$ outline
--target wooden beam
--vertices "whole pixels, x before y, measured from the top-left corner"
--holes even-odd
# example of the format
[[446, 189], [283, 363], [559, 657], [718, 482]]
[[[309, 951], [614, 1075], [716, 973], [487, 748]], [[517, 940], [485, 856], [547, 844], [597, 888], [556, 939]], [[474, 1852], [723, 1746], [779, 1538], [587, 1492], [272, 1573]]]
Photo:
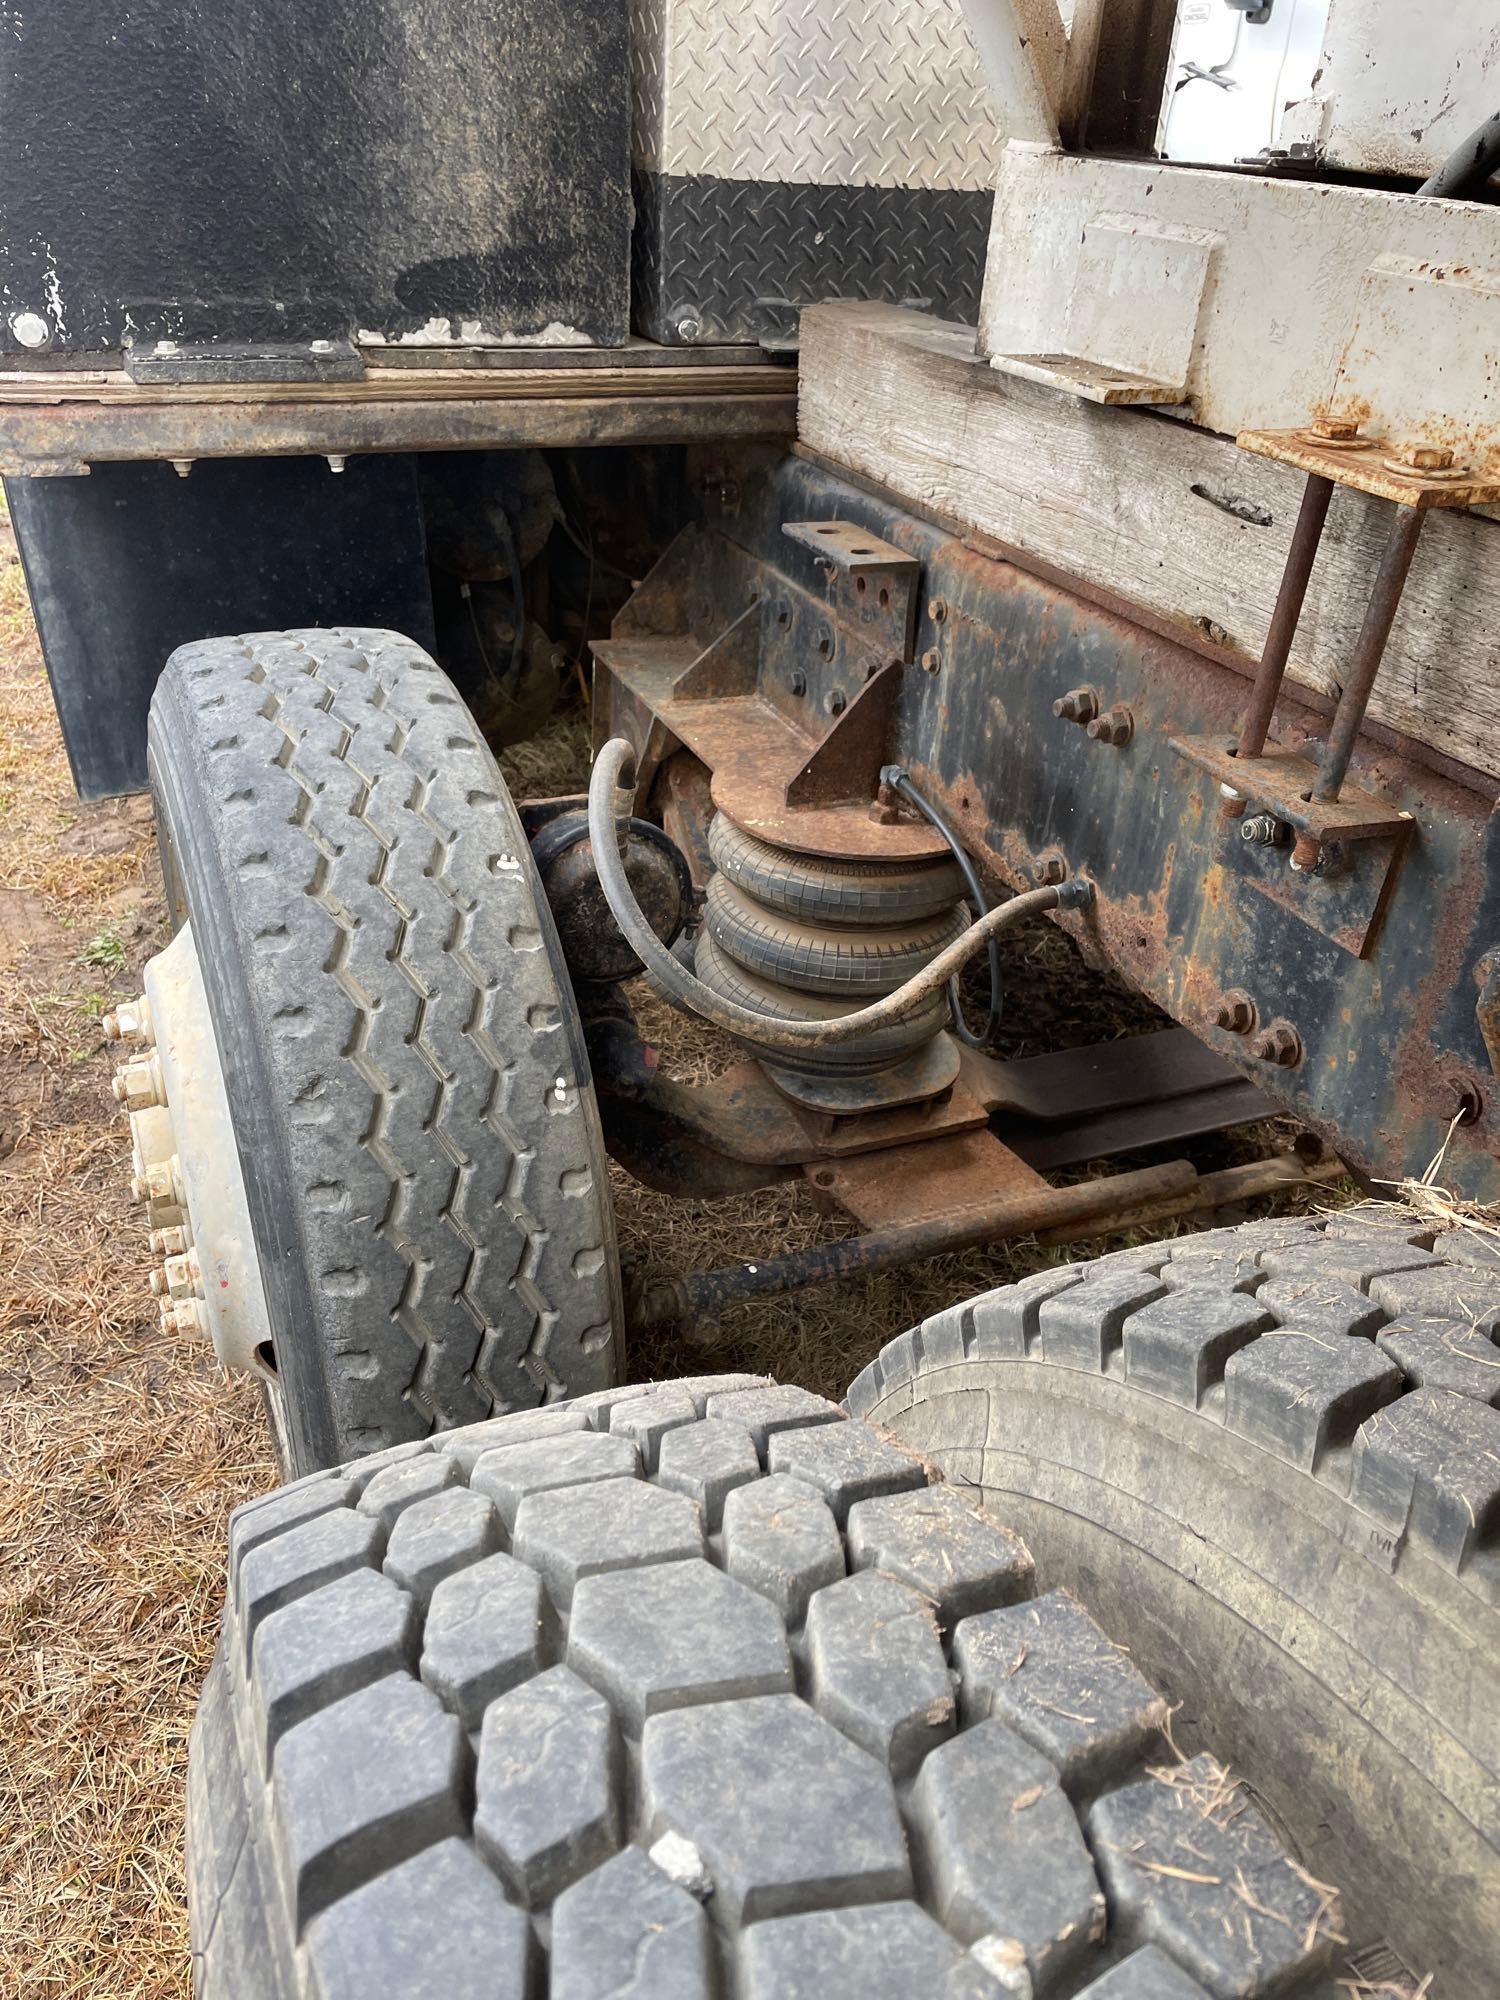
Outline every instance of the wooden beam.
[[[917, 510], [947, 517], [1140, 606], [1147, 616], [1242, 656], [1259, 656], [1304, 484], [1295, 470], [1240, 451], [1232, 442], [1155, 413], [1101, 407], [995, 371], [974, 356], [972, 331], [889, 306], [824, 306], [803, 312], [798, 435], [809, 448], [904, 497]], [[1428, 519], [1369, 712], [1373, 719], [1491, 777], [1500, 770], [1500, 523], [1457, 511]], [[1290, 677], [1336, 697], [1355, 642], [1387, 529], [1387, 505], [1342, 488], [1334, 497], [1289, 667]]]

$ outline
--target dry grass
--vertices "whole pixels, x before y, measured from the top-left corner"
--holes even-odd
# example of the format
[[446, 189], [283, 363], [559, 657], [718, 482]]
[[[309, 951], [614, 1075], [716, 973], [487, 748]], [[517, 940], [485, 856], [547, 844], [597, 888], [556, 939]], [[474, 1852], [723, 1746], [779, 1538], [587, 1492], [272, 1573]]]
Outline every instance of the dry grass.
[[188, 1992], [180, 1830], [188, 1728], [216, 1631], [228, 1510], [272, 1476], [254, 1392], [219, 1376], [196, 1343], [162, 1337], [146, 1287], [141, 1218], [127, 1201], [128, 1137], [107, 1089], [111, 1065], [97, 1023], [107, 1003], [136, 989], [139, 963], [163, 938], [147, 812], [140, 801], [82, 808], [75, 798], [8, 535], [0, 549], [0, 1465], [0, 1992], [59, 2000], [161, 2000]]
[[[7, 530], [0, 528], [0, 1372], [5, 1480], [0, 1505], [0, 1991], [63, 2000], [165, 2000], [188, 1993], [180, 1834], [189, 1724], [214, 1642], [228, 1511], [273, 1476], [254, 1391], [223, 1379], [196, 1343], [162, 1336], [145, 1289], [140, 1217], [126, 1199], [127, 1134], [106, 1091], [111, 1062], [97, 1023], [108, 1004], [138, 989], [139, 966], [165, 935], [144, 801], [81, 807], [75, 799]], [[1021, 1242], [743, 1308], [725, 1318], [708, 1353], [682, 1335], [653, 1335], [630, 1359], [634, 1376], [749, 1365], [836, 1394], [884, 1340], [931, 1310], [1063, 1255]], [[663, 1274], [846, 1235], [849, 1223], [821, 1213], [800, 1183], [713, 1204], [658, 1197], [616, 1176], [621, 1252], [639, 1272]], [[1007, 944], [1019, 1053], [1099, 1034], [1139, 1032], [1150, 1020], [1127, 994], [1106, 995], [1077, 978], [1068, 946], [1041, 925]], [[587, 724], [576, 712], [501, 760], [518, 795], [576, 790], [587, 776]], [[637, 991], [639, 1018], [676, 1074], [708, 1076], [732, 1057], [727, 1043]]]

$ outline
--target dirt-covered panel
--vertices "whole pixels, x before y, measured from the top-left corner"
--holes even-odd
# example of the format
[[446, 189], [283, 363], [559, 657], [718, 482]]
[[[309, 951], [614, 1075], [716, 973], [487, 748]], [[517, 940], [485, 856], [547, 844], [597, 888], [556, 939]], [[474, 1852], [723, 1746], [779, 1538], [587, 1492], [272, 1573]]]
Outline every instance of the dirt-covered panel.
[[69, 7], [0, 0], [0, 353], [23, 356], [116, 348], [126, 341], [292, 341], [370, 335], [389, 342], [623, 341], [628, 315], [628, 24], [626, 0], [284, 0], [81, 0]]

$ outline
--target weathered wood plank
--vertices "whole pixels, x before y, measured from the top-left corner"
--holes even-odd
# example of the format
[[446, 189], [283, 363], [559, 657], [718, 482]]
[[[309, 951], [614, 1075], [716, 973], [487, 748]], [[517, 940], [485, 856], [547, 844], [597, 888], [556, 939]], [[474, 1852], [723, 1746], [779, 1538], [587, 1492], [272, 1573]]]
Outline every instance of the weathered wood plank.
[[[803, 312], [798, 435], [814, 451], [892, 489], [917, 508], [943, 514], [1252, 657], [1258, 654], [1272, 609], [1302, 489], [1301, 475], [1155, 412], [1101, 408], [993, 370], [974, 356], [972, 332], [895, 307], [828, 305]], [[1500, 776], [1500, 524], [1470, 512], [1429, 516], [1370, 708], [1371, 717], [1489, 775]], [[1293, 653], [1290, 676], [1336, 697], [1359, 626], [1389, 520], [1388, 506], [1342, 488], [1334, 498]]]

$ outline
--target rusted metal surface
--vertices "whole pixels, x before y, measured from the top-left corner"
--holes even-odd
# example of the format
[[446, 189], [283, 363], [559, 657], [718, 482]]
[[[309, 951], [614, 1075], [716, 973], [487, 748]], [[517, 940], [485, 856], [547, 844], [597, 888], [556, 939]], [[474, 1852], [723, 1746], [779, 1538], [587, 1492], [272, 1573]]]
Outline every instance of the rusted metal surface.
[[1002, 1062], [942, 1039], [953, 1060], [937, 1090], [887, 1103], [870, 1094], [864, 1078], [820, 1103], [794, 1093], [756, 1062], [738, 1063], [710, 1082], [689, 1084], [661, 1076], [655, 1050], [641, 1040], [622, 1000], [602, 1004], [586, 1024], [608, 1150], [638, 1178], [659, 1191], [702, 1196], [765, 1185], [805, 1168], [816, 1186], [842, 1199], [841, 1184], [823, 1171], [868, 1156], [868, 1174], [888, 1182], [892, 1201], [906, 1204], [881, 1219], [940, 1211], [967, 1198], [959, 1184], [932, 1178], [943, 1159], [936, 1144], [963, 1135], [997, 1136], [1027, 1167], [1026, 1185], [1037, 1180], [1032, 1168], [1067, 1166], [1264, 1117], [1273, 1107], [1238, 1073], [1182, 1029], [1052, 1055]]
[[[974, 1205], [872, 1230], [863, 1235], [716, 1271], [693, 1272], [642, 1288], [627, 1301], [627, 1320], [634, 1332], [664, 1324], [712, 1322], [725, 1310], [752, 1298], [810, 1288], [849, 1275], [866, 1275], [1011, 1236], [1036, 1234], [1051, 1242], [1087, 1233], [1106, 1233], [1300, 1184], [1310, 1177], [1293, 1158], [1280, 1159], [1201, 1178], [1188, 1162], [1178, 1161], [1062, 1188], [1017, 1179], [1026, 1170], [985, 1161], [974, 1181]], [[973, 1172], [973, 1159], [961, 1163], [966, 1178]], [[984, 1175], [989, 1177], [988, 1197], [983, 1192]]]
[[1238, 790], [1252, 806], [1264, 807], [1290, 827], [1324, 842], [1384, 840], [1410, 832], [1411, 817], [1385, 796], [1353, 787], [1337, 800], [1325, 801], [1307, 796], [1315, 789], [1319, 769], [1316, 761], [1273, 742], [1256, 758], [1238, 756], [1234, 737], [1171, 737], [1170, 747], [1222, 784]]
[[986, 1129], [945, 1136], [901, 1149], [859, 1155], [834, 1164], [808, 1167], [807, 1178], [868, 1231], [927, 1225], [939, 1227], [977, 1213], [993, 1217], [999, 1204], [1038, 1196], [1049, 1188], [1044, 1178]]
[[1500, 501], [1500, 478], [1490, 469], [1408, 463], [1389, 439], [1360, 434], [1347, 438], [1319, 436], [1315, 430], [1242, 430], [1235, 441], [1243, 449], [1416, 510], [1476, 506]]
[[1335, 482], [1325, 475], [1313, 473], [1308, 478], [1246, 714], [1238, 733], [1237, 754], [1244, 759], [1258, 758], [1263, 751], [1275, 705], [1280, 692], [1317, 551], [1321, 541]]
[[642, 366], [621, 349], [612, 367], [375, 370], [354, 382], [155, 387], [133, 384], [123, 375], [0, 377], [0, 472], [38, 475], [97, 462], [416, 451], [784, 437], [795, 431], [795, 372], [771, 361], [747, 362], [743, 356], [708, 366]]
[[[1382, 730], [1362, 730], [1331, 822], [1296, 794], [1311, 789], [1330, 705], [1297, 686], [1282, 690], [1275, 746], [1292, 796], [1264, 802], [1330, 840], [1332, 823], [1382, 828], [1366, 842], [1342, 835], [1349, 854], [1416, 826], [1373, 903], [1364, 884], [1292, 871], [1287, 847], [1251, 848], [1220, 812], [1219, 784], [1244, 775], [1227, 756], [1245, 711], [1244, 668], [1148, 627], [962, 540], [799, 455], [774, 462], [750, 452], [739, 463], [736, 505], [708, 539], [733, 539], [742, 589], [759, 580], [769, 600], [794, 591], [784, 520], [848, 519], [922, 562], [914, 657], [903, 669], [893, 721], [893, 755], [1003, 880], [1030, 882], [1042, 856], [1060, 856], [1097, 886], [1095, 907], [1059, 919], [1094, 960], [1110, 964], [1273, 1097], [1374, 1175], [1398, 1179], [1435, 1155], [1464, 1092], [1478, 1097], [1479, 1116], [1453, 1134], [1443, 1163], [1446, 1183], [1478, 1199], [1500, 1198], [1494, 1075], [1475, 1009], [1475, 968], [1500, 938], [1500, 824], [1492, 818], [1496, 789]], [[1214, 1022], [1228, 989], [1246, 992], [1264, 1021], [1285, 1019], [1301, 1038], [1305, 1059], [1294, 1069], [1255, 1060], [1246, 1037]], [[1132, 711], [1132, 741], [1107, 749], [1052, 713], [1053, 701], [1083, 686]], [[1202, 746], [1202, 765], [1170, 753], [1173, 740]], [[920, 654], [939, 647], [943, 671], [923, 673]], [[877, 836], [903, 831], [859, 818]]]
[[[909, 558], [846, 561], [842, 537], [830, 553], [811, 546], [819, 522], [809, 521], [806, 537], [779, 537], [780, 573], [768, 578], [730, 538], [690, 527], [674, 542], [616, 621], [610, 641], [596, 644], [595, 746], [616, 732], [635, 737], [641, 711], [649, 712], [712, 771], [713, 802], [747, 832], [802, 854], [913, 861], [945, 852], [940, 835], [914, 819], [873, 820], [868, 811], [892, 729], [900, 672], [909, 660], [915, 615], [914, 568]], [[735, 633], [734, 672], [709, 684], [703, 662], [726, 657], [729, 633]]]

